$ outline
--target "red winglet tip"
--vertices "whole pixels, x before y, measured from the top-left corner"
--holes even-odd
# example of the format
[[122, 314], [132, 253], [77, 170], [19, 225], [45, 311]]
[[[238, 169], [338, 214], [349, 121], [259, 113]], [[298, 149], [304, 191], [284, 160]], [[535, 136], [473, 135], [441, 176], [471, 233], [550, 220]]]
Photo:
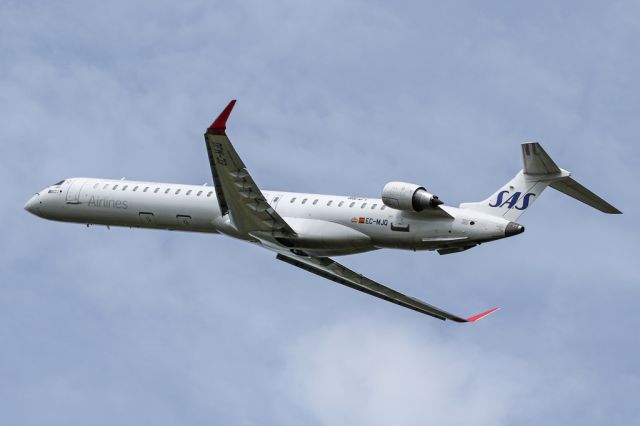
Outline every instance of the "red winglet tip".
[[230, 102], [217, 118], [208, 129], [208, 133], [224, 134], [226, 129], [226, 123], [235, 104], [236, 100], [235, 99]]
[[466, 319], [467, 322], [474, 322], [479, 320], [487, 316], [500, 309], [501, 308], [497, 307], [476, 315]]

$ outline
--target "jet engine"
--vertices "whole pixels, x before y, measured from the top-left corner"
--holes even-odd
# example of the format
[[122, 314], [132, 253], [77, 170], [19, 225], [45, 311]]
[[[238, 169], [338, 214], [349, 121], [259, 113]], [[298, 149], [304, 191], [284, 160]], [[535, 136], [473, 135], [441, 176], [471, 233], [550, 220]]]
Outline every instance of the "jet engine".
[[399, 210], [419, 212], [428, 208], [434, 208], [443, 203], [437, 196], [430, 193], [423, 187], [415, 184], [400, 182], [389, 182], [384, 187], [382, 193], [382, 202], [387, 206]]

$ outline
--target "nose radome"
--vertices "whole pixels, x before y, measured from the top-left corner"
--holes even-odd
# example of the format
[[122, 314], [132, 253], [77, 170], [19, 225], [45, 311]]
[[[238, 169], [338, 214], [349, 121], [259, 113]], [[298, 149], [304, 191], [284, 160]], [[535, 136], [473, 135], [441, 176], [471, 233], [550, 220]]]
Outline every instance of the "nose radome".
[[505, 237], [508, 237], [516, 235], [523, 233], [525, 229], [524, 226], [514, 222], [509, 222], [506, 227], [505, 230]]
[[27, 201], [27, 202], [24, 207], [25, 210], [33, 214], [37, 215], [37, 211], [36, 209], [39, 201], [38, 200], [38, 196], [37, 194], [33, 196]]

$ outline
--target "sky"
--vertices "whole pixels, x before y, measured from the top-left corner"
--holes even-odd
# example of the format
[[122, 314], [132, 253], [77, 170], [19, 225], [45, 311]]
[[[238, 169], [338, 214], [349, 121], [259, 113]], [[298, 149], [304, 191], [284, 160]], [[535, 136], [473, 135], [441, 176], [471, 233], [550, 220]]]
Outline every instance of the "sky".
[[[588, 425], [640, 423], [639, 312], [638, 190], [640, 67], [640, 6], [636, 1], [523, 2], [239, 1], [20, 1], [0, 0], [0, 177], [3, 183], [0, 296], [0, 409], [3, 425], [201, 425], [205, 424], [266, 425], [460, 425]], [[428, 252], [380, 251], [341, 258], [340, 262], [382, 283], [456, 313], [470, 315], [498, 305], [503, 310], [473, 325], [441, 322], [335, 284], [275, 260], [272, 253], [222, 236], [96, 227], [45, 221], [22, 210], [31, 194], [65, 177], [84, 176], [201, 184], [212, 181], [202, 133], [231, 98], [239, 100], [228, 124], [228, 134], [259, 186], [269, 189], [378, 197], [385, 182], [399, 180], [422, 184], [450, 205], [484, 199], [521, 169], [520, 143], [538, 140], [560, 167], [625, 213], [617, 216], [603, 214], [551, 189], [518, 221], [527, 227], [524, 234], [447, 257]]]

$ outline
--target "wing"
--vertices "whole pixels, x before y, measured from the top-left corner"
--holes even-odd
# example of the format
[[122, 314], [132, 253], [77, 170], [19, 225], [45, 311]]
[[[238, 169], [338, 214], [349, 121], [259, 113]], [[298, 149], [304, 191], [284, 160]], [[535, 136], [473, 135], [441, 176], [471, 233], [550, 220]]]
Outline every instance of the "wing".
[[229, 214], [234, 225], [240, 232], [260, 231], [275, 236], [292, 236], [296, 233], [269, 204], [248, 172], [246, 167], [237, 153], [226, 134], [226, 122], [236, 101], [232, 100], [219, 116], [207, 130], [205, 134], [205, 140], [216, 193], [220, 209], [223, 216]]
[[353, 271], [329, 258], [323, 257], [319, 258], [294, 254], [283, 249], [278, 251], [276, 258], [287, 263], [351, 288], [418, 312], [443, 320], [450, 320], [461, 323], [468, 322], [474, 322], [494, 312], [500, 308], [496, 308], [468, 318], [463, 318], [440, 309], [415, 298], [408, 296], [374, 281]]

